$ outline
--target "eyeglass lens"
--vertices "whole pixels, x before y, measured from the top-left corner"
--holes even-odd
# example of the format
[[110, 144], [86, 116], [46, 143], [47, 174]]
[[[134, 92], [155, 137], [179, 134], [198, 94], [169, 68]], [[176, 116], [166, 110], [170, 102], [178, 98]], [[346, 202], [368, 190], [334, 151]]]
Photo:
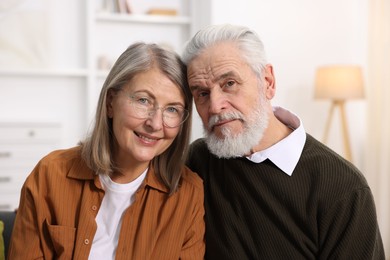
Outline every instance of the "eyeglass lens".
[[161, 108], [155, 106], [154, 102], [147, 97], [140, 96], [136, 95], [131, 95], [130, 97], [131, 101], [132, 109], [133, 116], [135, 116], [141, 119], [146, 119], [154, 115], [158, 110], [162, 110], [162, 117], [164, 125], [168, 127], [176, 127], [183, 123], [188, 117], [188, 112], [185, 108], [180, 105], [172, 105]]

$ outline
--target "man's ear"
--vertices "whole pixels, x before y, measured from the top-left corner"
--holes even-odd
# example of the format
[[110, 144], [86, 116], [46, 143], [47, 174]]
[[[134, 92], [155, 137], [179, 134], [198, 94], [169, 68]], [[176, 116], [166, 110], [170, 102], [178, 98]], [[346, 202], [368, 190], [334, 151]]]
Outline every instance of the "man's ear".
[[109, 89], [107, 93], [106, 99], [106, 103], [107, 115], [109, 118], [113, 118], [113, 108], [114, 96], [115, 94], [113, 90], [111, 89]]
[[267, 99], [270, 100], [275, 96], [276, 89], [275, 80], [272, 64], [267, 64], [264, 69], [265, 91]]

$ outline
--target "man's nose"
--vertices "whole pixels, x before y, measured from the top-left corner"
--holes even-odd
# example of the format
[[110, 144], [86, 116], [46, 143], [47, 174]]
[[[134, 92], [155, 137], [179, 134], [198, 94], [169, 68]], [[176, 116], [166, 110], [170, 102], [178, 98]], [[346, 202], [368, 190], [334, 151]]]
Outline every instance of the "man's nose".
[[209, 111], [212, 114], [218, 114], [222, 111], [227, 107], [227, 100], [226, 96], [222, 91], [218, 90], [216, 91], [214, 91], [210, 92]]

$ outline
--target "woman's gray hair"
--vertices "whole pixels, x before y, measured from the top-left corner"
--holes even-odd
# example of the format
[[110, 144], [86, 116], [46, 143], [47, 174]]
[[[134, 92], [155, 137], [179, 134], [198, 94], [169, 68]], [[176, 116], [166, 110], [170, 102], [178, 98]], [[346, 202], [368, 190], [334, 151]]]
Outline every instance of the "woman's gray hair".
[[107, 96], [110, 90], [116, 92], [120, 90], [137, 74], [149, 70], [156, 67], [173, 82], [180, 89], [183, 94], [185, 103], [185, 107], [189, 112], [189, 117], [180, 127], [179, 133], [169, 148], [158, 156], [153, 159], [151, 163], [156, 173], [165, 185], [170, 189], [171, 195], [178, 187], [187, 154], [191, 132], [192, 96], [189, 90], [186, 75], [186, 67], [178, 55], [174, 52], [163, 48], [155, 44], [148, 44], [139, 42], [131, 45], [122, 53], [113, 66], [106, 79], [101, 90], [96, 112], [94, 126], [90, 134], [85, 140], [81, 142], [82, 150], [82, 156], [88, 166], [97, 174], [109, 174], [118, 169], [113, 159], [115, 136], [113, 135], [112, 122], [107, 113]]
[[244, 59], [255, 73], [259, 76], [262, 70], [267, 63], [264, 47], [263, 43], [255, 32], [246, 27], [242, 26], [227, 24], [220, 25], [215, 25], [209, 26], [197, 32], [190, 41], [186, 45], [182, 57], [183, 61], [187, 65], [205, 49], [222, 42], [229, 42], [236, 43]]

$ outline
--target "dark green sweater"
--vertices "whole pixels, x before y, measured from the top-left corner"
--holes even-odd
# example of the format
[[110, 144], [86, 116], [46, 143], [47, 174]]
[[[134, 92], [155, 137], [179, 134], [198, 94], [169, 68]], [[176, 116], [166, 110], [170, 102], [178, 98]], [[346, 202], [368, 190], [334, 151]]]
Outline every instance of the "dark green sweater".
[[350, 260], [363, 259], [384, 259], [384, 250], [378, 226], [375, 208], [371, 191], [363, 175], [351, 164], [309, 135], [308, 136], [300, 159], [292, 175], [288, 176], [269, 160], [256, 164], [244, 158], [228, 159], [218, 159], [209, 152], [203, 139], [196, 140], [191, 146], [188, 163], [189, 167], [203, 178], [205, 189], [206, 227], [206, 259], [235, 259], [239, 260], [252, 259], [346, 259]]

